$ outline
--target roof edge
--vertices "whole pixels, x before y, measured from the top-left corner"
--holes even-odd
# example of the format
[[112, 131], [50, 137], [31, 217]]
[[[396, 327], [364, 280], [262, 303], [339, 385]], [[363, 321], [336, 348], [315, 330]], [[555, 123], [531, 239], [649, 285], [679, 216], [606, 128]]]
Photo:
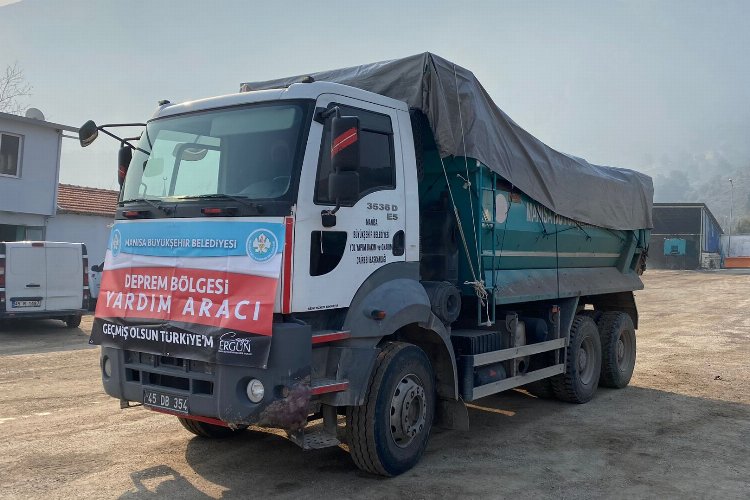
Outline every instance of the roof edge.
[[22, 116], [4, 112], [0, 112], [0, 118], [18, 121], [26, 124], [39, 126], [47, 128], [52, 128], [58, 130], [78, 133], [79, 129], [74, 127], [44, 120], [33, 119]]

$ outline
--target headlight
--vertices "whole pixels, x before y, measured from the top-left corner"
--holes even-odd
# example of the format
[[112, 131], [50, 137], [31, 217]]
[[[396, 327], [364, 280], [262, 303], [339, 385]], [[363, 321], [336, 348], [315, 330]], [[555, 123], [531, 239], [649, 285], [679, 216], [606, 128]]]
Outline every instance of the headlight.
[[112, 374], [112, 365], [111, 361], [109, 357], [105, 357], [103, 363], [103, 372], [106, 378], [110, 378]]
[[248, 397], [251, 402], [255, 403], [259, 403], [263, 399], [264, 395], [264, 387], [261, 381], [257, 379], [251, 379], [247, 385], [246, 392]]

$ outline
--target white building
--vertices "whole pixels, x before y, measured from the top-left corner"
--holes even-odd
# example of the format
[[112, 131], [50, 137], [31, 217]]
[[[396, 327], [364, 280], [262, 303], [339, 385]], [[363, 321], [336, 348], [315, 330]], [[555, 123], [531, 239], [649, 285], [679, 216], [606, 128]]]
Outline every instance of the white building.
[[54, 216], [56, 212], [56, 197], [59, 175], [61, 143], [64, 131], [76, 133], [76, 128], [40, 120], [0, 112], [0, 241], [39, 240], [44, 238], [44, 230], [47, 218]]
[[81, 242], [87, 245], [90, 265], [97, 264], [103, 261], [111, 224], [115, 214], [118, 192], [109, 190], [66, 185], [59, 185], [60, 153], [63, 136], [75, 138], [79, 129], [55, 123], [0, 112], [0, 241], [39, 240]]

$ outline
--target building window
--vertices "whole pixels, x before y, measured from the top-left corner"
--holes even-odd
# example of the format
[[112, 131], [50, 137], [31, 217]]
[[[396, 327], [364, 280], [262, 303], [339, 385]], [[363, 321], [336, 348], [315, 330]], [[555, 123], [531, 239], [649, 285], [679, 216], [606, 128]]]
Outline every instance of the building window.
[[[357, 116], [360, 120], [360, 145], [361, 163], [359, 171], [360, 183], [359, 199], [373, 192], [384, 190], [396, 189], [396, 182], [392, 125], [390, 116], [347, 106], [339, 105], [341, 116]], [[330, 157], [331, 139], [330, 120], [328, 120], [323, 134], [314, 201], [318, 204], [334, 204], [335, 200], [331, 199], [328, 192], [328, 184], [331, 167]]]
[[22, 140], [22, 136], [5, 133], [0, 133], [0, 175], [13, 176], [17, 177], [20, 176], [20, 157]]
[[25, 241], [44, 241], [44, 227], [25, 227]]
[[44, 241], [44, 227], [36, 226], [10, 225], [0, 224], [0, 242], [29, 241]]

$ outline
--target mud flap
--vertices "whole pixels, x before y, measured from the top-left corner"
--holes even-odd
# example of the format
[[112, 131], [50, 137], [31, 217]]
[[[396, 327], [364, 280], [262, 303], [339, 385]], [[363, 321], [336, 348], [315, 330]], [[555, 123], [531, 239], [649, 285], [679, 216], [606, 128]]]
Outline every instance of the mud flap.
[[469, 423], [468, 410], [464, 403], [463, 399], [459, 398], [455, 400], [439, 398], [436, 409], [436, 425], [444, 429], [464, 431], [469, 431]]

